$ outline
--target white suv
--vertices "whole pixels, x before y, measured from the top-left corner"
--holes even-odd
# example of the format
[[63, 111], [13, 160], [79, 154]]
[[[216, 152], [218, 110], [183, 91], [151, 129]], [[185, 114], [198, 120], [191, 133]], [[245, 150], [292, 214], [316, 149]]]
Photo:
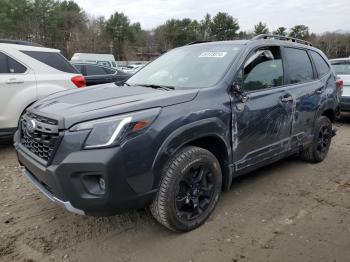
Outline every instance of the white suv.
[[59, 50], [41, 47], [41, 46], [30, 42], [6, 40], [0, 40], [0, 137], [11, 135], [14, 133], [17, 127], [19, 118], [26, 108], [39, 99], [56, 92], [63, 91], [69, 89], [85, 87], [86, 83], [84, 77], [61, 55]]
[[341, 58], [329, 60], [335, 72], [343, 81], [343, 92], [341, 100], [341, 110], [344, 111], [350, 112], [350, 57], [348, 58]]

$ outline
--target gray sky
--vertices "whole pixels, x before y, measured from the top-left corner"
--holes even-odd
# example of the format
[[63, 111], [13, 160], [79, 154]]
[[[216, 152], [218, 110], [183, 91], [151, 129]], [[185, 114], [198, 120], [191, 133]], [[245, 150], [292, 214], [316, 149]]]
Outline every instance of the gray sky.
[[186, 17], [193, 19], [201, 20], [207, 12], [213, 15], [220, 11], [227, 12], [238, 20], [242, 30], [253, 30], [254, 25], [260, 21], [266, 22], [270, 30], [283, 26], [289, 28], [297, 24], [305, 24], [314, 32], [319, 33], [327, 31], [343, 30], [350, 31], [350, 0], [244, 0], [246, 1], [235, 0], [153, 0], [74, 0], [89, 14], [95, 16], [104, 16], [107, 18], [116, 11], [122, 12], [130, 18], [131, 22], [140, 22], [143, 29], [151, 29], [163, 23], [168, 19], [175, 18], [181, 19]]

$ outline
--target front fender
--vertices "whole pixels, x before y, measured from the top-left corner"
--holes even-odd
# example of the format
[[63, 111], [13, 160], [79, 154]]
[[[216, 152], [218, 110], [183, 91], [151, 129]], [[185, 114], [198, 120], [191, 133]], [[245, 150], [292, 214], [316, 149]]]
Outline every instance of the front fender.
[[225, 145], [227, 150], [227, 154], [229, 162], [232, 163], [232, 155], [229, 137], [230, 137], [230, 132], [227, 127], [227, 125], [221, 120], [217, 118], [213, 117], [192, 122], [188, 124], [182, 126], [172, 132], [164, 141], [160, 147], [157, 153], [152, 166], [154, 173], [155, 178], [154, 183], [157, 183], [153, 186], [158, 188], [158, 184], [160, 179], [161, 170], [168, 159], [178, 151], [178, 150], [196, 140], [206, 137], [214, 137], [220, 139]]

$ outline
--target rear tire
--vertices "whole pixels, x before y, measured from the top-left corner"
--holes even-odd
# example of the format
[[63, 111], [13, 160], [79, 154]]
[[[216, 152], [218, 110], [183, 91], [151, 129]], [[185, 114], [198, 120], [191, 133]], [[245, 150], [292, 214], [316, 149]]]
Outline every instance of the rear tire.
[[309, 147], [304, 149], [301, 153], [301, 158], [307, 162], [316, 163], [322, 162], [326, 157], [328, 153], [330, 146], [332, 138], [332, 124], [329, 118], [324, 116], [320, 116], [316, 121], [313, 140]]
[[214, 209], [218, 200], [221, 191], [222, 175], [220, 165], [218, 161], [212, 153], [202, 148], [191, 146], [184, 148], [177, 153], [168, 162], [162, 172], [162, 176], [158, 192], [153, 202], [150, 207], [151, 212], [158, 222], [172, 231], [184, 232], [192, 230], [203, 224], [207, 219]]

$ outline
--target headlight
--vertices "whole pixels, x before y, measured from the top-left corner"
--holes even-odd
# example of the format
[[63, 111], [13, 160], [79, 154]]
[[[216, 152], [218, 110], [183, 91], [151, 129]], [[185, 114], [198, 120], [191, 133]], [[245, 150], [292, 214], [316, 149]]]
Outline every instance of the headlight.
[[155, 119], [158, 115], [161, 109], [158, 108], [151, 109], [128, 114], [110, 117], [105, 118], [81, 123], [77, 124], [70, 128], [71, 133], [72, 132], [84, 130], [91, 130], [85, 143], [84, 147], [85, 149], [96, 148], [100, 148], [114, 146], [119, 144], [124, 139], [129, 136], [135, 135], [140, 132], [146, 129]]

